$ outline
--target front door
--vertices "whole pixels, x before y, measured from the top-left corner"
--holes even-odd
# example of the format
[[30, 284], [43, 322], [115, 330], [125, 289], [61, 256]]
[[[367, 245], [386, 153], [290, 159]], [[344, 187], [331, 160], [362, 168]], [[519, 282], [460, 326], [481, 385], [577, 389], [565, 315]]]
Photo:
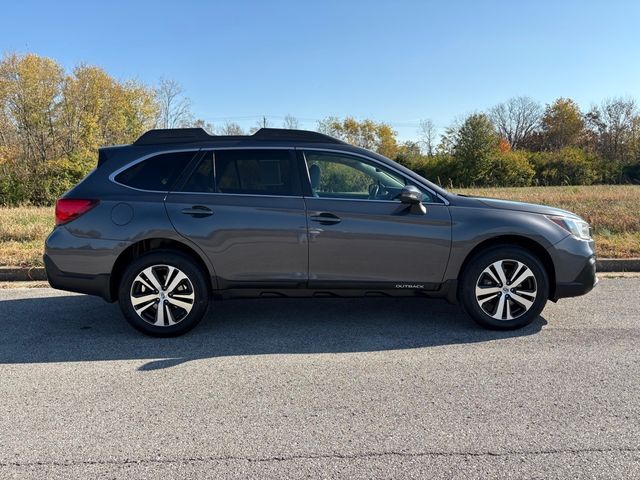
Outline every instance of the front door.
[[309, 229], [309, 287], [314, 288], [367, 288], [386, 289], [407, 288], [420, 290], [434, 288], [442, 281], [449, 257], [451, 242], [451, 218], [447, 206], [433, 194], [421, 187], [426, 213], [412, 213], [411, 209], [397, 199], [402, 188], [412, 182], [396, 171], [370, 159], [350, 154], [309, 149], [303, 151], [312, 191], [305, 199]]
[[301, 194], [300, 176], [293, 149], [242, 149], [221, 149], [206, 152], [191, 174], [178, 191], [171, 192], [166, 199], [167, 212], [177, 231], [197, 244], [208, 256], [215, 270], [219, 288], [241, 288], [264, 287], [296, 288], [306, 285], [308, 262], [307, 230], [304, 201]]

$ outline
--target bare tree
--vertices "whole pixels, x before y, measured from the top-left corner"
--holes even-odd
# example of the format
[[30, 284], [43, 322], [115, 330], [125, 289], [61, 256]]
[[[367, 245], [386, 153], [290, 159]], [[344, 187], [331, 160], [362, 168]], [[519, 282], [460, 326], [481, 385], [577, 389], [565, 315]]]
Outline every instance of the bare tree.
[[266, 116], [262, 116], [256, 123], [255, 126], [250, 129], [250, 134], [254, 133], [262, 128], [271, 128], [271, 123], [267, 118]]
[[298, 129], [300, 128], [300, 124], [297, 118], [289, 114], [285, 116], [283, 124], [283, 128], [288, 129]]
[[419, 126], [418, 133], [420, 140], [420, 144], [424, 146], [423, 151], [425, 151], [428, 156], [433, 156], [435, 147], [437, 134], [437, 130], [433, 121], [429, 119], [425, 119], [420, 121]]
[[317, 122], [316, 130], [321, 133], [337, 138], [342, 139], [342, 121], [338, 117], [334, 116], [330, 116], [318, 121]]
[[517, 149], [537, 130], [540, 125], [543, 111], [542, 106], [537, 102], [528, 97], [523, 96], [519, 97], [514, 97], [489, 109], [489, 115], [499, 135], [507, 141], [512, 149]]
[[227, 122], [224, 126], [218, 129], [218, 135], [229, 135], [231, 136], [244, 135], [245, 133], [238, 123], [232, 122]]
[[156, 98], [160, 109], [158, 123], [159, 128], [174, 128], [183, 127], [188, 125], [192, 122], [191, 103], [189, 98], [184, 95], [184, 91], [180, 84], [174, 80], [161, 78], [155, 90]]
[[214, 133], [215, 129], [213, 124], [202, 119], [196, 119], [196, 120], [192, 122], [187, 126], [198, 128], [202, 128], [208, 132], [210, 133]]
[[608, 98], [599, 106], [595, 106], [584, 116], [595, 140], [596, 147], [604, 158], [611, 160], [620, 160], [624, 161], [631, 157], [635, 156], [635, 139], [638, 115], [637, 106], [633, 98]]

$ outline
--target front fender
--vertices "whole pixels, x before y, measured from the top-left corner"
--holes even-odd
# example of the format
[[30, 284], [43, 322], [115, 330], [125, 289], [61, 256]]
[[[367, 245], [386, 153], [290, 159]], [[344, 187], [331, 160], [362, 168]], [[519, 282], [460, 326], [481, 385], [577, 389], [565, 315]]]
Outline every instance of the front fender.
[[537, 243], [541, 247], [546, 250], [570, 235], [543, 215], [534, 213], [496, 209], [455, 206], [450, 206], [452, 221], [452, 249], [444, 280], [453, 280], [458, 278], [461, 272], [461, 268], [471, 252], [479, 245], [489, 240], [504, 237], [511, 237], [517, 243], [518, 237]]

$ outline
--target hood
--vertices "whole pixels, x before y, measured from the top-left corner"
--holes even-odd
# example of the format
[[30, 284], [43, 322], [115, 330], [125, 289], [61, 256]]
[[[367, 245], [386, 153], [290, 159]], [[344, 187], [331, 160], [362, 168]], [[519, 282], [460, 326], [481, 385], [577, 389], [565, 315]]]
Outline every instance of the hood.
[[507, 210], [527, 212], [548, 215], [553, 215], [566, 216], [575, 218], [579, 218], [577, 215], [569, 211], [544, 205], [519, 202], [496, 199], [477, 197], [470, 197], [488, 207]]

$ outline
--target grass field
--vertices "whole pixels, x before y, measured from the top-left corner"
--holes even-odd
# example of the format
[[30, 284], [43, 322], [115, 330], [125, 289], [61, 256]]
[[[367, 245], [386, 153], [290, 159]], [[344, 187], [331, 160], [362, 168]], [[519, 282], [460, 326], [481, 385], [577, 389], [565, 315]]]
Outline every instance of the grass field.
[[456, 193], [460, 193], [549, 205], [574, 212], [589, 222], [593, 226], [598, 256], [605, 258], [621, 258], [640, 257], [640, 186], [628, 185], [599, 185], [597, 186], [535, 187], [513, 188], [486, 188], [455, 190]]
[[50, 207], [21, 207], [19, 208], [0, 208], [0, 265], [4, 266], [9, 265], [35, 266], [42, 265], [43, 242], [54, 226], [54, 209]]
[[[640, 257], [640, 186], [571, 186], [567, 187], [541, 187], [474, 189], [455, 190], [455, 192], [551, 205], [575, 212], [591, 223], [594, 229], [598, 255], [602, 257], [617, 258]], [[14, 265], [33, 266], [42, 265], [42, 250], [44, 240], [53, 227], [53, 207], [23, 207], [21, 208], [0, 208], [0, 265]]]

